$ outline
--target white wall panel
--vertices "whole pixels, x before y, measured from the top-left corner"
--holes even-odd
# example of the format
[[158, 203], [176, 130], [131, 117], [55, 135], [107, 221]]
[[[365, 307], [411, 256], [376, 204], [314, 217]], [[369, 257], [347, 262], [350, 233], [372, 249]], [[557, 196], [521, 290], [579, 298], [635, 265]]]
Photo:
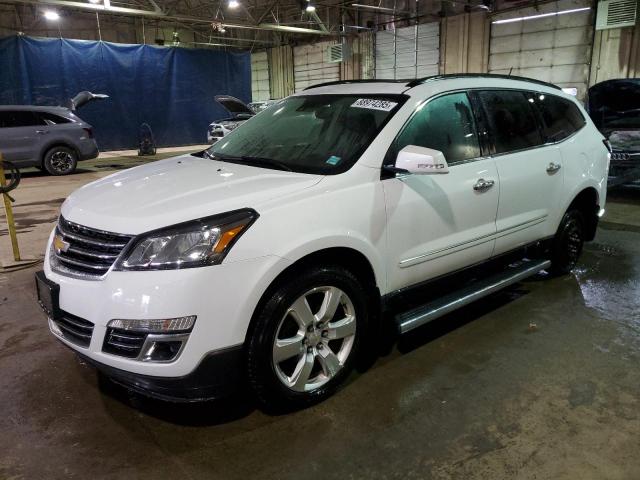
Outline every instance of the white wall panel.
[[399, 28], [392, 31], [380, 31], [375, 34], [375, 79], [407, 79], [438, 74], [439, 54], [439, 22]]
[[[489, 52], [489, 72], [494, 73], [518, 75], [556, 83], [562, 87], [573, 87], [578, 89], [578, 96], [583, 99], [587, 88], [593, 31], [593, 10], [577, 12], [503, 24], [492, 23]], [[530, 7], [495, 15], [491, 21], [536, 15], [592, 6], [590, 0], [561, 0], [540, 5], [539, 10]]]
[[252, 95], [252, 101], [260, 101], [270, 99], [270, 82], [268, 60], [266, 51], [256, 52], [251, 54], [251, 73]]
[[321, 42], [316, 44], [298, 46], [293, 48], [294, 71], [295, 91], [298, 92], [310, 86], [320, 83], [340, 80], [340, 63], [329, 63], [325, 61], [326, 50], [333, 42]]

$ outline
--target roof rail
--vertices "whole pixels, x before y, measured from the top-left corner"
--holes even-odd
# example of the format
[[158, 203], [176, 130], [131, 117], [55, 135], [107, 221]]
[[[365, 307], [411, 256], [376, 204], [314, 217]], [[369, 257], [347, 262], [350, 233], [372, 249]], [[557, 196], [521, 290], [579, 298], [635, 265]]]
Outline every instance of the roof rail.
[[314, 88], [336, 85], [347, 84], [372, 83], [396, 83], [405, 84], [412, 80], [406, 79], [399, 80], [389, 79], [362, 79], [360, 80], [345, 80], [333, 81], [322, 83], [316, 84], [305, 88], [304, 91]]
[[451, 74], [435, 75], [413, 80], [407, 83], [406, 86], [410, 88], [420, 85], [427, 82], [445, 79], [462, 78], [493, 78], [515, 80], [524, 81], [560, 90], [562, 88], [554, 84], [530, 78], [512, 75], [496, 74], [468, 73], [460, 73], [458, 74]]

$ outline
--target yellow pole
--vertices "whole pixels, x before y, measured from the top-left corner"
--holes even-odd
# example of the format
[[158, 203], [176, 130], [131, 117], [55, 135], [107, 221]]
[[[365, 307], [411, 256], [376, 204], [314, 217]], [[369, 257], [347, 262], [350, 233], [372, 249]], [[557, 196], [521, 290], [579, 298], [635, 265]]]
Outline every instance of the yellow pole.
[[[4, 192], [3, 196], [8, 228], [11, 240], [13, 252], [14, 260], [19, 262], [21, 259], [18, 244], [14, 218], [13, 215], [11, 202], [8, 194]], [[2, 154], [0, 152], [0, 186], [6, 186], [6, 180], [5, 171], [4, 171]]]

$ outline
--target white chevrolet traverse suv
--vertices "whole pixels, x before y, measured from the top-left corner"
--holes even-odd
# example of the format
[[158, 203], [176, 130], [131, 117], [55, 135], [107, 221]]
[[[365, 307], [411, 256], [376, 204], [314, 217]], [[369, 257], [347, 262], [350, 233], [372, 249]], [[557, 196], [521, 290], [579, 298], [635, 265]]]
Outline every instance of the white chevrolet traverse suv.
[[78, 189], [62, 204], [60, 219], [49, 239], [43, 272], [36, 274], [38, 297], [49, 319], [49, 328], [60, 340], [112, 380], [144, 394], [173, 401], [197, 401], [222, 396], [246, 384], [265, 408], [290, 409], [306, 406], [330, 396], [357, 365], [367, 365], [375, 356], [377, 342], [395, 332], [406, 332], [499, 289], [544, 270], [565, 274], [575, 265], [584, 242], [593, 238], [605, 201], [609, 153], [603, 138], [578, 102], [551, 84], [519, 78], [484, 75], [453, 75], [406, 81], [340, 82], [316, 86], [285, 99], [256, 115], [204, 152], [177, 157], [119, 172]]

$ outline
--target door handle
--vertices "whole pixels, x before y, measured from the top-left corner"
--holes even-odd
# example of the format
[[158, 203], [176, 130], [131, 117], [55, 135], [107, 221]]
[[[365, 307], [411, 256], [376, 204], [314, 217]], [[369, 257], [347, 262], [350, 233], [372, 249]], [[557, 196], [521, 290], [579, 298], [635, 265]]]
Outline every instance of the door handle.
[[45, 130], [36, 130], [36, 134], [40, 134], [40, 135], [49, 133], [49, 131]]
[[551, 161], [546, 169], [546, 172], [550, 174], [556, 173], [561, 167], [562, 166]]
[[492, 187], [494, 186], [495, 182], [494, 180], [486, 180], [481, 178], [475, 183], [473, 187], [474, 191], [481, 192], [487, 191], [488, 190]]

